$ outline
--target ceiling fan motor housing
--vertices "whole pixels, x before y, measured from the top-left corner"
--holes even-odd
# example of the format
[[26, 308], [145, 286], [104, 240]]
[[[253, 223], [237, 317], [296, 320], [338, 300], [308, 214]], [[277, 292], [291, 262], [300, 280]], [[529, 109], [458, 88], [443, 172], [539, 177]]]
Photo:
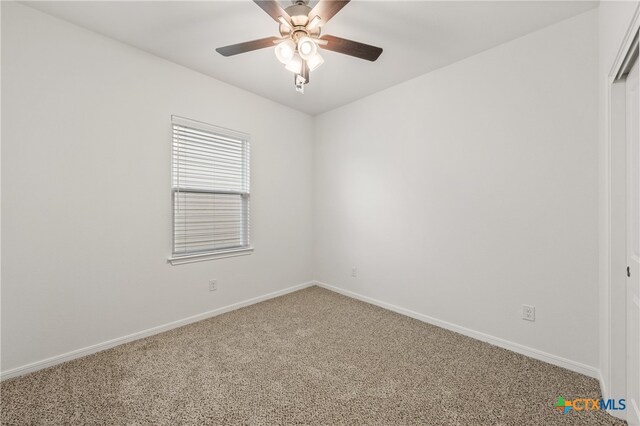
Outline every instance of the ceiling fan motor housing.
[[296, 26], [292, 28], [286, 25], [280, 24], [279, 30], [281, 37], [286, 38], [291, 38], [295, 40], [303, 36], [308, 36], [312, 38], [319, 38], [321, 33], [321, 28], [319, 27], [312, 28], [311, 31], [304, 26]]
[[295, 40], [301, 37], [306, 36], [317, 38], [321, 35], [321, 26], [316, 26], [310, 29], [306, 27], [309, 22], [308, 15], [312, 9], [304, 4], [294, 5], [290, 6], [285, 10], [290, 17], [292, 26], [280, 24], [279, 29], [280, 34], [284, 38], [290, 37]]
[[304, 3], [296, 3], [284, 9], [291, 18], [291, 21], [294, 27], [301, 26], [303, 27], [306, 26], [309, 20], [308, 16], [311, 11], [310, 7]]

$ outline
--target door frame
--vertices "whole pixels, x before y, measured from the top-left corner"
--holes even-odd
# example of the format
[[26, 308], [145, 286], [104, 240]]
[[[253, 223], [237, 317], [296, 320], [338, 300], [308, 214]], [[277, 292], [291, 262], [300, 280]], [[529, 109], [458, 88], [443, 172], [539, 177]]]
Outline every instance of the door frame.
[[[626, 86], [621, 78], [630, 68], [637, 59], [638, 34], [640, 29], [640, 4], [638, 6], [607, 78], [605, 101], [606, 114], [605, 127], [606, 142], [604, 167], [606, 208], [604, 212], [604, 250], [606, 257], [601, 277], [605, 280], [604, 292], [601, 296], [605, 302], [602, 318], [604, 322], [603, 350], [601, 350], [601, 374], [600, 381], [603, 398], [624, 398], [626, 394], [626, 272], [626, 193], [627, 179], [626, 166], [627, 162], [626, 117]], [[626, 421], [626, 412], [613, 411], [609, 413]]]

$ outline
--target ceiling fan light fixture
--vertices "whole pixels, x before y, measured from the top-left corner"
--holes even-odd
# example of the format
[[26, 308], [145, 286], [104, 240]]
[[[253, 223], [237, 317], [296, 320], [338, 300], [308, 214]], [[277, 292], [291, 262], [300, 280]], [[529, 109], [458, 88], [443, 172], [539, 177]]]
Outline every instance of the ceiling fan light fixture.
[[319, 53], [317, 53], [307, 60], [307, 64], [308, 66], [310, 71], [314, 71], [316, 69], [321, 65], [324, 63], [324, 59], [322, 57]]
[[217, 52], [226, 57], [275, 46], [275, 55], [288, 71], [294, 73], [295, 89], [304, 94], [304, 86], [309, 83], [310, 73], [324, 63], [324, 59], [319, 55], [318, 50], [322, 49], [344, 54], [373, 62], [383, 53], [382, 48], [330, 35], [324, 35], [320, 38], [323, 26], [351, 0], [320, 0], [314, 1], [313, 8], [309, 6], [310, 0], [289, 0], [294, 4], [283, 9], [279, 3], [283, 0], [252, 0], [278, 24], [280, 37], [269, 37], [216, 48]]
[[295, 53], [291, 59], [286, 65], [285, 68], [290, 71], [296, 74], [300, 74], [302, 71], [303, 62], [301, 57], [299, 54]]
[[283, 41], [276, 46], [275, 50], [275, 54], [278, 60], [282, 63], [286, 65], [291, 62], [295, 55], [296, 47], [295, 43], [292, 40], [288, 39]]
[[317, 52], [317, 46], [313, 39], [309, 37], [305, 36], [306, 37], [301, 37], [298, 41], [297, 45], [298, 51], [300, 55], [303, 59], [308, 60], [314, 56]]

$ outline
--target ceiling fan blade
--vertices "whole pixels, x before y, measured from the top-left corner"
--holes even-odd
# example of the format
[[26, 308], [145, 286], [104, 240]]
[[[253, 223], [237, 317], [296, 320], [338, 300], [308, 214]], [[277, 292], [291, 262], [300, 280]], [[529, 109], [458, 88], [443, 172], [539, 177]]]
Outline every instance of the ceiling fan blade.
[[291, 21], [290, 17], [287, 13], [278, 3], [277, 1], [273, 0], [255, 0], [253, 1], [276, 21], [280, 23], [280, 17], [283, 17], [289, 24]]
[[312, 10], [309, 14], [309, 20], [311, 21], [317, 15], [321, 20], [319, 26], [321, 26], [325, 24], [347, 4], [351, 0], [320, 0]]
[[376, 61], [383, 51], [383, 49], [379, 47], [373, 46], [358, 42], [329, 35], [325, 35], [320, 38], [320, 40], [327, 40], [327, 45], [319, 44], [320, 48], [352, 56], [370, 61]]
[[227, 57], [251, 51], [274, 46], [274, 42], [279, 41], [281, 38], [273, 37], [269, 37], [260, 39], [236, 44], [218, 48], [215, 50], [222, 55]]

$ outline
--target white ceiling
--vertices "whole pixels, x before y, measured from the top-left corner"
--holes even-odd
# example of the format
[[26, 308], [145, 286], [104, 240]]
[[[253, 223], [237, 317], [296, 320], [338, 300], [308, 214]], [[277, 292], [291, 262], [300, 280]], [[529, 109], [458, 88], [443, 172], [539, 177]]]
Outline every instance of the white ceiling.
[[[328, 51], [322, 51], [326, 63], [314, 72], [304, 95], [296, 93], [293, 86], [293, 77], [277, 60], [271, 48], [226, 58], [214, 51], [215, 47], [271, 36], [277, 36], [277, 24], [253, 2], [247, 1], [154, 1], [132, 2], [124, 1], [102, 2], [26, 2], [32, 7], [113, 38], [220, 80], [313, 115], [327, 111], [521, 36], [597, 6], [597, 2], [569, 1], [359, 1], [353, 0], [323, 28], [322, 32], [382, 47], [384, 51], [378, 61], [373, 63]], [[289, 2], [279, 1], [284, 8]]]

